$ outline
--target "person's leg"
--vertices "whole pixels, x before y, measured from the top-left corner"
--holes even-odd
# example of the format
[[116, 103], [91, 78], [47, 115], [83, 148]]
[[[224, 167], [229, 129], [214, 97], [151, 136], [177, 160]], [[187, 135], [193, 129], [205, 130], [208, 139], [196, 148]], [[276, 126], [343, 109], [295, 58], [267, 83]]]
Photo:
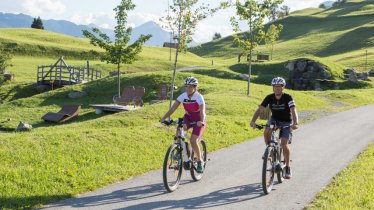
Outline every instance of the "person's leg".
[[[190, 139], [190, 143], [193, 150], [198, 161], [202, 161], [201, 154], [200, 148], [198, 142], [199, 144], [199, 136], [198, 136], [194, 134], [192, 134]], [[192, 156], [191, 158], [193, 158]]]
[[285, 164], [286, 166], [290, 166], [290, 158], [291, 152], [288, 144], [288, 140], [290, 139], [283, 137], [281, 139], [281, 144], [283, 151], [284, 158], [285, 160]]
[[266, 145], [270, 142], [271, 138], [271, 134], [272, 130], [270, 127], [266, 127], [264, 131], [264, 140]]

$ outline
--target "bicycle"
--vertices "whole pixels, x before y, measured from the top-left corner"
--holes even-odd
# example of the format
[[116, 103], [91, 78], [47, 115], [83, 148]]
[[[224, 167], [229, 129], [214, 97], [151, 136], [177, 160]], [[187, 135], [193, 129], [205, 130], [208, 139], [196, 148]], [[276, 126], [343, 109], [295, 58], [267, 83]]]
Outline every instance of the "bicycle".
[[[285, 163], [283, 155], [283, 149], [281, 148], [279, 139], [276, 134], [276, 130], [289, 126], [278, 127], [274, 125], [269, 125], [272, 130], [271, 135], [271, 139], [266, 148], [264, 154], [263, 158], [262, 177], [262, 187], [265, 194], [269, 194], [272, 189], [274, 182], [274, 175], [277, 174], [277, 179], [280, 184], [284, 181], [284, 173]], [[257, 129], [263, 129], [266, 125], [255, 124]], [[290, 145], [292, 138], [292, 134], [289, 140]]]
[[[167, 191], [172, 192], [176, 190], [179, 186], [182, 173], [183, 169], [183, 160], [188, 159], [190, 163], [189, 167], [184, 170], [190, 170], [191, 177], [195, 181], [199, 181], [203, 177], [203, 173], [199, 173], [196, 171], [197, 163], [197, 159], [194, 155], [192, 148], [191, 149], [186, 141], [185, 143], [185, 132], [183, 128], [183, 118], [179, 118], [176, 120], [165, 121], [162, 123], [168, 126], [175, 124], [177, 124], [177, 134], [174, 138], [174, 142], [168, 149], [165, 156], [163, 166], [163, 182], [165, 187]], [[204, 167], [205, 169], [207, 158], [207, 151], [205, 142], [201, 139], [199, 143], [202, 159], [204, 163]], [[196, 122], [192, 122], [189, 126], [196, 126]]]

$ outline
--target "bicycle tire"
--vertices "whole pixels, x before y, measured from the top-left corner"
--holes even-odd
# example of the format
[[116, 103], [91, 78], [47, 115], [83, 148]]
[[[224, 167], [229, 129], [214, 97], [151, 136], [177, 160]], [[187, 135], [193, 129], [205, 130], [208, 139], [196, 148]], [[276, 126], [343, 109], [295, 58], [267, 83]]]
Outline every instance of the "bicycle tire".
[[180, 181], [182, 173], [182, 166], [183, 160], [182, 155], [182, 151], [179, 145], [173, 145], [168, 148], [168, 149], [165, 156], [163, 166], [163, 181], [165, 189], [169, 192], [173, 192], [174, 191], [178, 188]]
[[263, 163], [262, 174], [262, 182], [263, 192], [266, 194], [270, 193], [270, 192], [272, 189], [274, 182], [274, 172], [275, 174], [274, 167], [274, 159], [275, 161], [274, 153], [274, 148], [272, 147], [267, 147], [265, 151]]
[[283, 171], [285, 163], [284, 161], [283, 150], [281, 147], [279, 150], [279, 154], [277, 155], [282, 168], [282, 170], [278, 171], [277, 174], [277, 179], [279, 183], [282, 183], [284, 180], [284, 169]]
[[[194, 181], [199, 181], [203, 177], [203, 173], [198, 173], [196, 170], [197, 164], [197, 160], [194, 156], [194, 152], [192, 150], [191, 157], [192, 163], [192, 167], [190, 169], [191, 176]], [[204, 162], [204, 168], [206, 167], [207, 157], [207, 151], [205, 142], [202, 140], [198, 143], [201, 145], [199, 145], [202, 157], [202, 159]]]

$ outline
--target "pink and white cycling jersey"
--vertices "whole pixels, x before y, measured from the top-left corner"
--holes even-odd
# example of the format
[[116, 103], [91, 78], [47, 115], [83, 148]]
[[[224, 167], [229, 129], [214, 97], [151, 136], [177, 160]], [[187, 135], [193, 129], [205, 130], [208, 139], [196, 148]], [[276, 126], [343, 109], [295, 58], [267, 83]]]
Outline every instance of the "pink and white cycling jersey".
[[200, 109], [199, 106], [205, 104], [204, 98], [203, 97], [200, 93], [196, 92], [192, 95], [191, 99], [189, 99], [188, 95], [185, 91], [184, 93], [180, 95], [177, 99], [180, 103], [182, 103], [187, 114], [191, 115], [194, 114], [200, 113]]

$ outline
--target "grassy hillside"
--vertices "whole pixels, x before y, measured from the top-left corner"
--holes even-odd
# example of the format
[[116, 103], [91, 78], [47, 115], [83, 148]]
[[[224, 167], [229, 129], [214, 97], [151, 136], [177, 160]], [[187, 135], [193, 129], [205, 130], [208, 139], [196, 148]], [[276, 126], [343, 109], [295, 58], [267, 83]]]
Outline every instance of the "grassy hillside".
[[[368, 62], [373, 69], [374, 65], [374, 0], [356, 1], [348, 1], [346, 4], [326, 10], [320, 9], [307, 9], [291, 13], [291, 15], [276, 22], [282, 24], [284, 28], [275, 47], [274, 60], [286, 60], [292, 58], [312, 56], [321, 57], [335, 61], [348, 67], [358, 67], [362, 69], [365, 62], [365, 50], [368, 49]], [[217, 40], [213, 41], [191, 49], [192, 52], [204, 57], [220, 57], [226, 59], [236, 60], [238, 52], [232, 42], [232, 37], [230, 36]], [[267, 53], [270, 51], [264, 46], [260, 46], [256, 50], [261, 53]]]
[[[0, 184], [0, 207], [5, 208], [27, 208], [34, 207], [94, 189], [120, 180], [124, 180], [147, 171], [160, 168], [165, 150], [172, 141], [173, 129], [167, 129], [159, 124], [158, 120], [167, 109], [168, 103], [148, 105], [148, 101], [155, 98], [157, 85], [162, 82], [170, 82], [170, 72], [158, 72], [154, 73], [137, 73], [124, 75], [121, 82], [128, 85], [141, 85], [146, 86], [145, 107], [137, 111], [103, 115], [95, 115], [93, 109], [87, 105], [91, 103], [106, 103], [108, 96], [114, 95], [116, 88], [115, 78], [108, 78], [95, 82], [68, 87], [26, 98], [17, 100], [0, 105], [0, 126], [13, 129], [21, 120], [34, 125], [34, 130], [30, 132], [7, 132], [0, 135], [1, 164], [0, 168], [2, 180]], [[202, 85], [200, 91], [204, 94], [207, 105], [207, 111], [209, 127], [204, 135], [208, 143], [209, 152], [224, 147], [261, 135], [259, 131], [249, 129], [248, 124], [249, 117], [255, 110], [265, 94], [272, 91], [268, 85], [252, 85], [253, 94], [250, 98], [245, 95], [246, 82], [235, 79], [231, 70], [211, 69], [200, 69], [196, 74], [189, 72], [178, 73], [177, 84], [181, 84], [184, 78], [191, 74], [198, 77]], [[320, 111], [337, 111], [350, 108], [359, 105], [374, 103], [374, 99], [366, 96], [374, 94], [373, 88], [364, 90], [348, 91], [303, 92], [289, 91], [297, 101], [300, 113], [312, 113]], [[63, 103], [73, 103], [82, 104], [82, 110], [77, 120], [66, 124], [58, 125], [43, 122], [40, 117], [49, 111], [57, 111]], [[85, 90], [88, 95], [80, 99], [68, 99], [67, 94], [73, 90]], [[174, 117], [181, 116], [183, 112], [180, 108]], [[333, 105], [337, 101], [344, 105], [337, 107]], [[215, 72], [212, 76], [203, 72]]]
[[[0, 29], [0, 42], [6, 49], [11, 51], [14, 56], [11, 62], [12, 66], [7, 68], [7, 71], [15, 75], [15, 79], [2, 85], [0, 91], [0, 101], [9, 101], [33, 95], [37, 93], [35, 88], [31, 85], [36, 82], [37, 66], [50, 65], [55, 63], [60, 56], [64, 56], [66, 63], [71, 66], [86, 67], [86, 60], [90, 60], [90, 67], [102, 70], [104, 76], [108, 76], [110, 71], [117, 71], [117, 66], [109, 63], [99, 61], [98, 54], [102, 50], [91, 45], [88, 40], [59, 34], [42, 30], [28, 29]], [[144, 47], [137, 60], [132, 64], [125, 64], [121, 65], [121, 73], [165, 71], [173, 69], [175, 50], [171, 50], [171, 60], [169, 60], [170, 56], [170, 49], [157, 47]], [[206, 66], [211, 65], [211, 61], [191, 53], [182, 53], [179, 57], [178, 67], [191, 66]]]
[[[116, 92], [117, 81], [115, 77], [105, 77], [117, 67], [91, 59], [91, 66], [104, 70], [104, 78], [100, 80], [63, 88], [37, 95], [32, 84], [36, 79], [36, 69], [38, 65], [46, 65], [54, 63], [62, 54], [69, 65], [86, 66], [85, 55], [92, 49], [99, 52], [100, 50], [89, 45], [87, 40], [68, 37], [48, 32], [29, 29], [0, 29], [0, 42], [8, 46], [14, 45], [16, 56], [12, 59], [13, 66], [7, 70], [15, 74], [15, 80], [6, 83], [1, 86], [0, 93], [3, 102], [0, 106], [0, 128], [8, 131], [0, 134], [0, 209], [28, 209], [86, 192], [161, 167], [165, 150], [172, 142], [173, 130], [160, 125], [157, 121], [168, 108], [167, 102], [152, 105], [148, 103], [156, 97], [157, 88], [160, 83], [171, 83], [171, 70], [173, 61], [169, 61], [169, 49], [146, 46], [134, 64], [122, 66], [121, 85], [140, 85], [146, 87], [145, 107], [131, 112], [97, 115], [88, 104], [103, 103], [111, 103], [111, 98]], [[209, 151], [229, 146], [260, 135], [260, 131], [249, 129], [248, 120], [266, 94], [272, 91], [268, 84], [271, 78], [277, 75], [288, 75], [283, 66], [284, 62], [295, 57], [309, 57], [314, 58], [328, 65], [332, 74], [338, 78], [345, 65], [360, 63], [361, 49], [362, 45], [354, 46], [356, 42], [347, 50], [342, 46], [357, 32], [347, 33], [356, 30], [364, 34], [363, 38], [356, 37], [358, 41], [373, 41], [371, 31], [365, 30], [373, 26], [372, 1], [350, 1], [346, 6], [329, 10], [311, 9], [296, 12], [281, 21], [289, 23], [276, 48], [276, 60], [254, 65], [253, 71], [254, 81], [251, 87], [251, 97], [246, 96], [247, 82], [239, 79], [238, 75], [247, 72], [247, 64], [237, 64], [230, 36], [207, 44], [193, 50], [205, 58], [190, 53], [180, 55], [180, 66], [206, 66], [198, 69], [177, 73], [176, 85], [180, 87], [184, 78], [191, 75], [198, 77], [201, 83], [200, 92], [204, 94], [207, 105], [208, 127], [204, 136], [207, 141]], [[318, 117], [324, 113], [335, 112], [374, 102], [374, 93], [373, 82], [359, 83], [355, 87], [363, 89], [347, 89], [353, 85], [340, 80], [342, 90], [316, 91], [286, 91], [293, 95], [297, 103], [302, 122]], [[45, 122], [40, 118], [47, 112], [57, 112], [64, 103], [82, 104], [82, 109], [78, 118], [65, 124], [53, 124]], [[32, 124], [34, 128], [31, 132], [13, 132], [19, 121]], [[68, 93], [75, 90], [84, 90], [88, 95], [78, 99], [67, 98]], [[173, 117], [178, 117], [184, 113], [181, 107]], [[330, 24], [322, 28], [318, 22]], [[211, 66], [211, 58], [214, 58], [214, 66]], [[345, 20], [353, 21], [349, 26]], [[371, 63], [373, 59], [372, 53], [369, 57]], [[327, 53], [325, 57], [318, 53]]]

